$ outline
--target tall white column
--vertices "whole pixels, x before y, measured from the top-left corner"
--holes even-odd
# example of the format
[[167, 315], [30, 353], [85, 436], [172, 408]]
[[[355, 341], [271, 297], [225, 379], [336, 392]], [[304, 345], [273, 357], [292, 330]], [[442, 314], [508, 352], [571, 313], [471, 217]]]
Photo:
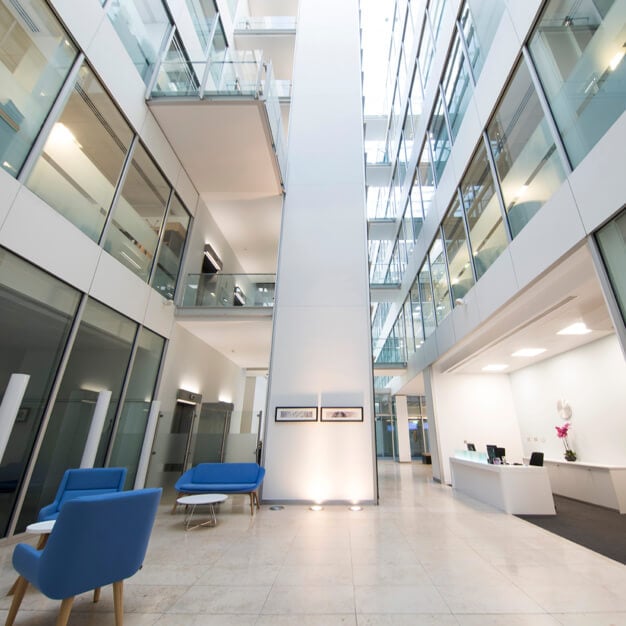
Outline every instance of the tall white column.
[[80, 465], [81, 468], [90, 468], [94, 466], [96, 456], [112, 394], [111, 390], [101, 390], [98, 394], [90, 427]]
[[[358, 0], [300, 0], [299, 9], [289, 132], [287, 190], [284, 204], [274, 314], [274, 332], [270, 368], [265, 453], [266, 475], [262, 499], [292, 501], [374, 501], [376, 496], [373, 433], [373, 403], [367, 253]], [[275, 407], [363, 407], [363, 422], [275, 423]]]
[[411, 452], [409, 436], [408, 408], [407, 397], [399, 395], [395, 397], [397, 434], [398, 448], [399, 462], [411, 462]]

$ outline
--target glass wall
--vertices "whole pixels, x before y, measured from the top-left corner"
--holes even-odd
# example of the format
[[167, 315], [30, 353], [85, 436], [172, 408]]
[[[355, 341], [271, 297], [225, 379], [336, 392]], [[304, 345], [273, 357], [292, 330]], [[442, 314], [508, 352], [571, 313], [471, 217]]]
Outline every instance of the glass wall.
[[426, 218], [430, 212], [432, 205], [432, 200], [435, 190], [435, 182], [430, 153], [430, 144], [427, 140], [423, 145], [418, 164], [412, 192], [412, 198], [414, 190], [417, 194], [417, 188], [418, 186], [420, 195], [423, 212], [423, 217]]
[[418, 60], [423, 86], [426, 86], [431, 67], [434, 54], [434, 47], [430, 27], [427, 19], [423, 21], [418, 58]]
[[440, 94], [438, 94], [428, 129], [428, 135], [430, 142], [436, 184], [440, 181], [449, 157], [451, 148], [451, 143], [444, 110], [443, 101]]
[[88, 65], [83, 63], [72, 91], [59, 118], [52, 128], [40, 156], [26, 182], [27, 186], [93, 240], [99, 240], [132, 139], [133, 132]]
[[502, 217], [502, 213], [485, 147], [481, 141], [471, 160], [468, 169], [461, 182], [461, 194], [468, 225], [471, 246], [477, 279], [481, 277], [488, 268], [498, 257], [508, 244], [507, 236]]
[[151, 403], [153, 399], [157, 377], [163, 351], [165, 339], [143, 327], [139, 333], [136, 352], [114, 441], [108, 466], [122, 466], [128, 469], [126, 484], [126, 488], [132, 488], [135, 478], [146, 429]]
[[457, 135], [472, 94], [473, 88], [470, 76], [462, 49], [459, 36], [457, 35], [454, 40], [452, 51], [446, 65], [444, 76], [442, 82], [442, 86], [445, 98], [451, 134], [453, 141]]
[[113, 212], [104, 247], [111, 255], [144, 280], [148, 279], [171, 189], [166, 179], [161, 173], [141, 143], [137, 143], [119, 198]]
[[435, 309], [436, 321], [438, 325], [451, 311], [450, 291], [443, 243], [441, 237], [437, 237], [432, 244], [428, 255], [430, 263], [433, 292], [433, 298]]
[[42, 419], [50, 392], [80, 299], [79, 292], [5, 250], [0, 247], [0, 308], [2, 320], [0, 328], [0, 400], [3, 396], [12, 373], [28, 374], [30, 379], [0, 466], [0, 537], [6, 534], [8, 525]]
[[444, 237], [453, 304], [458, 298], [462, 298], [474, 284], [474, 278], [470, 261], [470, 254], [466, 234], [462, 208], [459, 198], [455, 197], [442, 223], [442, 229]]
[[17, 176], [35, 139], [61, 88], [79, 52], [46, 4], [43, 0], [31, 0], [26, 8], [9, 0], [0, 0], [0, 166], [13, 176]]
[[107, 9], [107, 14], [144, 82], [148, 84], [151, 78], [154, 67], [158, 61], [160, 52], [172, 27], [170, 20], [161, 0], [111, 0]]
[[27, 492], [17, 527], [18, 533], [36, 519], [39, 509], [53, 501], [60, 481], [66, 469], [80, 466], [82, 456], [92, 421], [95, 406], [99, 392], [109, 389], [112, 393], [104, 427], [103, 438], [108, 439], [112, 426], [131, 352], [132, 343], [137, 329], [137, 324], [94, 300], [88, 300], [60, 386]]
[[182, 260], [182, 256], [190, 222], [190, 217], [178, 196], [174, 194], [171, 201], [158, 254], [155, 271], [152, 281], [152, 286], [167, 299], [173, 299]]
[[572, 165], [576, 167], [614, 122], [624, 113], [626, 106], [626, 65], [624, 61], [626, 32], [626, 0], [552, 0], [546, 7], [532, 35], [529, 46], [533, 60]]
[[424, 333], [424, 337], [427, 338], [435, 331], [437, 324], [435, 313], [435, 307], [431, 280], [430, 265], [427, 257], [418, 274], [418, 279], [421, 307], [421, 311]]
[[487, 128], [488, 135], [512, 235], [516, 236], [541, 207], [553, 195], [565, 178], [565, 171], [526, 65], [523, 59], [518, 66]]
[[622, 319], [626, 324], [626, 274], [623, 270], [626, 266], [626, 210], [622, 210], [620, 214], [598, 231], [596, 237], [606, 270], [616, 299], [621, 311]]
[[217, 14], [217, 11], [214, 0], [186, 0], [187, 7], [191, 16], [198, 37], [203, 47], [206, 51], [209, 43], [212, 26]]

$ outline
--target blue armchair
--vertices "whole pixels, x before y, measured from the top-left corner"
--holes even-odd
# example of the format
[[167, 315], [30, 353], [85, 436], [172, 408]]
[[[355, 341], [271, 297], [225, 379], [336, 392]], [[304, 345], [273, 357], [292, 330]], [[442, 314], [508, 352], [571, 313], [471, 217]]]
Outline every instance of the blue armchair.
[[69, 500], [84, 496], [118, 492], [123, 490], [127, 472], [126, 468], [122, 467], [112, 468], [89, 468], [69, 469], [65, 471], [53, 502], [40, 510], [37, 521], [57, 520], [62, 505]]
[[44, 549], [38, 550], [28, 544], [17, 544], [13, 553], [13, 564], [19, 576], [5, 626], [12, 626], [29, 582], [49, 598], [62, 600], [56, 626], [66, 626], [75, 595], [110, 584], [113, 588], [116, 626], [123, 626], [123, 580], [135, 574], [143, 563], [161, 495], [162, 489], [145, 489], [83, 497], [67, 502], [61, 511]]

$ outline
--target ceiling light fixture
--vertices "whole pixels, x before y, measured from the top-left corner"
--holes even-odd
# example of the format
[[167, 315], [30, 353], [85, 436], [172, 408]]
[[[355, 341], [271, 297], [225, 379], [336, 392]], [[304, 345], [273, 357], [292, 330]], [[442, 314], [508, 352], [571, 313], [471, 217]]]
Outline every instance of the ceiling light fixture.
[[506, 364], [488, 364], [482, 368], [482, 371], [491, 372], [499, 372], [504, 370], [510, 367]]
[[321, 511], [323, 510], [323, 506], [317, 504], [309, 507], [310, 510], [316, 512]]
[[546, 352], [546, 348], [525, 348], [515, 351], [517, 352], [512, 353], [512, 357], [533, 357]]
[[593, 332], [586, 325], [584, 322], [578, 322], [564, 328], [556, 333], [558, 335], [582, 335], [587, 334]]

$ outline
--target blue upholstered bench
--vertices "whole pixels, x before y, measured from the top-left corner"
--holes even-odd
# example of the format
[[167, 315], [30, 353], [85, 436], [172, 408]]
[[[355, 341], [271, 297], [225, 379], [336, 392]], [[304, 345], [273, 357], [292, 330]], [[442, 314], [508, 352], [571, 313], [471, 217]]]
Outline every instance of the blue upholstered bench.
[[254, 506], [260, 508], [258, 496], [258, 489], [265, 475], [265, 469], [255, 463], [201, 463], [185, 472], [175, 484], [175, 489], [182, 495], [205, 493], [242, 494], [249, 494], [251, 514], [254, 515]]

